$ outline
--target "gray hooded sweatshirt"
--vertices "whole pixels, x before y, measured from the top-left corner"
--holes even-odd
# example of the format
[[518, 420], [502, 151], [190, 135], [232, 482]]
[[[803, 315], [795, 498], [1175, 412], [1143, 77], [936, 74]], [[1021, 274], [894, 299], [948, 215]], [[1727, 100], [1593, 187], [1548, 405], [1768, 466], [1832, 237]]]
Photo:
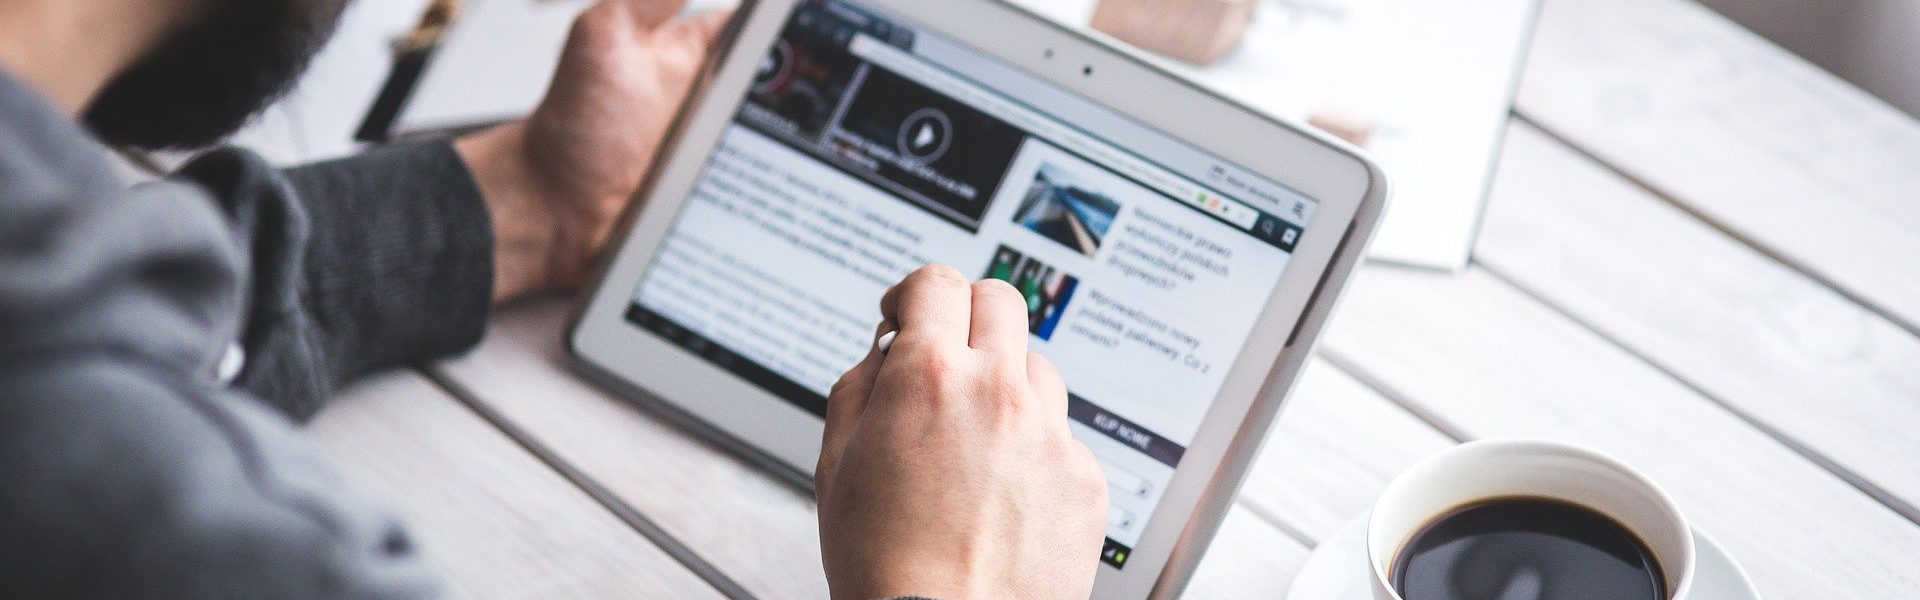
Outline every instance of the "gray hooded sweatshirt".
[[395, 513], [347, 489], [295, 427], [317, 411], [338, 384], [362, 374], [460, 351], [479, 339], [490, 303], [492, 239], [486, 210], [462, 161], [445, 140], [390, 147], [349, 159], [281, 172], [251, 153], [229, 149], [207, 153], [167, 180], [130, 187], [120, 181], [109, 151], [25, 86], [0, 72], [0, 598], [414, 598], [440, 595], [434, 576]]

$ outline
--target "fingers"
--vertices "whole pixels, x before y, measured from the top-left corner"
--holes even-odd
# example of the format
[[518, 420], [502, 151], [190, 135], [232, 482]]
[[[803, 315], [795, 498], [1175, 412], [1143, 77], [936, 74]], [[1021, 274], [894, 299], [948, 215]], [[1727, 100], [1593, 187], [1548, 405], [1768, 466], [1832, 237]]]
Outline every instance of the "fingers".
[[1039, 414], [1058, 415], [1060, 423], [1064, 425], [1067, 416], [1068, 394], [1064, 380], [1056, 366], [1043, 356], [1032, 352], [1026, 354], [1026, 372], [1029, 386], [1038, 402]]
[[967, 346], [970, 333], [972, 290], [967, 280], [954, 268], [938, 265], [930, 265], [916, 270], [883, 296], [881, 307], [883, 318], [897, 325], [899, 333], [893, 347], [896, 352], [914, 346], [925, 346], [937, 349], [955, 349]]
[[[863, 415], [884, 356], [876, 350], [870, 350], [864, 359], [847, 372], [832, 387], [827, 401], [825, 426], [821, 455], [816, 468], [816, 480], [827, 480], [836, 468], [849, 440]], [[876, 335], [891, 330], [889, 324], [883, 323], [876, 331]]]
[[654, 30], [652, 41], [658, 46], [669, 49], [686, 52], [696, 59], [705, 55], [729, 21], [733, 13], [731, 10], [713, 10], [686, 18], [671, 21]]
[[693, 17], [672, 21], [653, 33], [651, 40], [655, 54], [676, 56], [677, 73], [688, 81], [692, 78], [711, 51], [720, 33], [724, 30], [732, 15], [731, 10], [717, 10], [703, 13]]
[[685, 7], [686, 0], [601, 0], [605, 3], [620, 3], [628, 9], [634, 24], [645, 30], [653, 30], [668, 22]]
[[684, 32], [698, 41], [702, 47], [710, 46], [724, 29], [734, 14], [732, 10], [726, 9], [708, 11], [684, 20], [674, 22], [670, 27]]
[[972, 284], [969, 346], [975, 349], [998, 354], [1017, 359], [1026, 353], [1028, 334], [1028, 314], [1024, 297], [1009, 283], [995, 279], [987, 279]]

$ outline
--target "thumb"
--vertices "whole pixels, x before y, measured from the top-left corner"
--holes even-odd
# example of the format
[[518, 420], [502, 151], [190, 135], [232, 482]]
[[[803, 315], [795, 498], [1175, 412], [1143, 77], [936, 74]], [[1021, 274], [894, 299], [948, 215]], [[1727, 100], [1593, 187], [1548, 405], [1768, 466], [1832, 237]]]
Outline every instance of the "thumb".
[[[833, 386], [827, 401], [825, 430], [823, 436], [821, 455], [815, 472], [816, 488], [821, 482], [831, 479], [848, 444], [862, 417], [885, 355], [876, 348], [871, 349], [865, 358], [851, 369]], [[877, 328], [875, 339], [893, 327], [891, 323], [883, 323]]]

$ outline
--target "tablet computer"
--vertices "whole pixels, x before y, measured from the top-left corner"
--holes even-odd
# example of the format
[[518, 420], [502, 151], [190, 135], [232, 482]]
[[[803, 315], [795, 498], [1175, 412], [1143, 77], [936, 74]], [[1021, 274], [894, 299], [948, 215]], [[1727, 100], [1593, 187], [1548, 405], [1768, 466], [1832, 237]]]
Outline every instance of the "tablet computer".
[[868, 352], [882, 292], [921, 264], [936, 263], [1011, 282], [1028, 300], [1031, 349], [1052, 359], [1068, 384], [1072, 430], [1099, 458], [1113, 493], [1095, 596], [1105, 598], [1177, 595], [1208, 544], [1380, 216], [1387, 190], [1379, 168], [1350, 147], [1217, 97], [1111, 46], [995, 0], [761, 0], [742, 8], [711, 60], [621, 231], [625, 236], [568, 335], [569, 350], [582, 370], [806, 487], [821, 445], [826, 394], [839, 376]]

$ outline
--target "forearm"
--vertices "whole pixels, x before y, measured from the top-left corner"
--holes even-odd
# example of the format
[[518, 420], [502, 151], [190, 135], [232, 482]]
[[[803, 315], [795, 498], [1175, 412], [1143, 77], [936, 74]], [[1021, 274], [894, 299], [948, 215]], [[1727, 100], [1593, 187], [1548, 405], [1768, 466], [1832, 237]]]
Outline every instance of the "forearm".
[[537, 183], [533, 168], [528, 164], [523, 121], [492, 128], [456, 141], [455, 147], [477, 184], [490, 217], [495, 242], [492, 255], [494, 275], [492, 299], [496, 302], [559, 285], [555, 278], [562, 257], [557, 250], [561, 237], [556, 216], [543, 203], [541, 194], [546, 192]]

